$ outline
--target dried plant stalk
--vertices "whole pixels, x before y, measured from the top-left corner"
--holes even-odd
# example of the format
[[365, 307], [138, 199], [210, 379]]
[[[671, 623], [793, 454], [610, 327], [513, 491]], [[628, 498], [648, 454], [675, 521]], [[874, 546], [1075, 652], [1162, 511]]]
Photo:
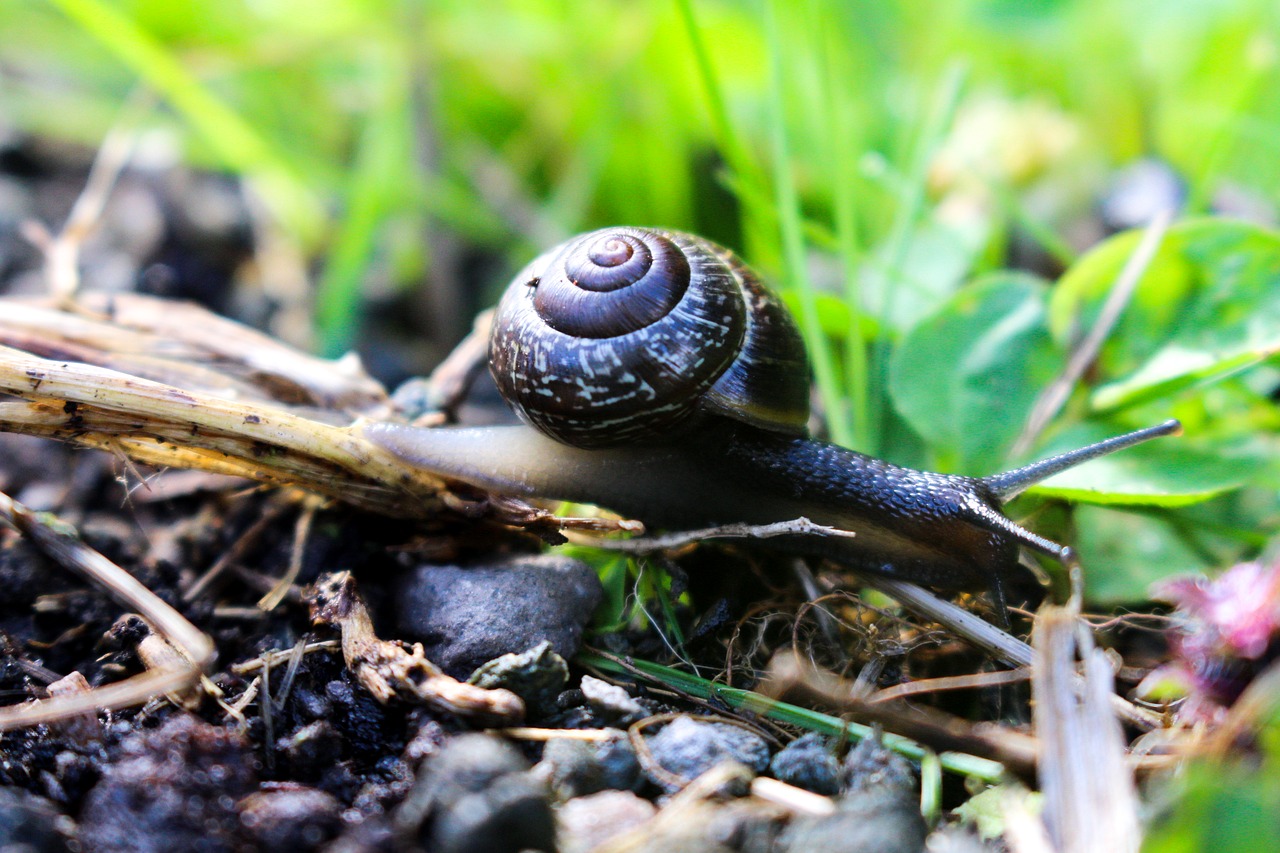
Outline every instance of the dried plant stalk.
[[106, 591], [126, 606], [139, 612], [160, 634], [156, 639], [171, 645], [174, 654], [166, 656], [163, 665], [150, 667], [146, 673], [106, 687], [47, 700], [0, 708], [0, 731], [63, 719], [71, 719], [98, 709], [127, 707], [161, 694], [182, 691], [194, 684], [215, 661], [215, 649], [211, 639], [173, 608], [126, 571], [80, 541], [68, 525], [48, 513], [36, 513], [0, 492], [0, 520], [17, 530], [58, 563], [77, 572]]
[[386, 410], [386, 390], [363, 370], [357, 358], [345, 358], [334, 361], [312, 357], [240, 323], [215, 314], [198, 305], [135, 294], [82, 294], [77, 297], [74, 311], [62, 310], [52, 298], [8, 297], [0, 300], [0, 343], [44, 358], [92, 364], [193, 391], [200, 391], [229, 399], [266, 401], [321, 410], [372, 415]]
[[341, 646], [347, 666], [357, 679], [379, 702], [386, 703], [396, 697], [424, 704], [435, 709], [483, 723], [510, 725], [522, 721], [525, 709], [522, 700], [512, 692], [502, 688], [488, 689], [455, 680], [426, 658], [421, 644], [409, 645], [376, 637], [366, 605], [358, 594], [353, 576], [345, 571], [324, 576], [306, 593], [313, 624], [336, 627], [341, 633]]
[[[1045, 800], [1044, 820], [1056, 850], [1068, 853], [1101, 850], [1138, 851], [1141, 840], [1132, 774], [1127, 764], [1122, 730], [1112, 711], [1113, 674], [1105, 652], [1093, 647], [1090, 632], [1072, 609], [1047, 605], [1037, 616], [1032, 639], [1036, 653], [1033, 670], [1034, 720], [1039, 748], [1039, 779]], [[1083, 691], [1075, 670], [1077, 653], [1083, 664]]]
[[121, 451], [139, 461], [155, 465], [200, 469], [285, 485], [296, 485], [374, 511], [397, 517], [425, 517], [441, 511], [445, 482], [422, 471], [409, 469], [346, 429], [301, 416], [274, 406], [231, 400], [167, 385], [92, 365], [51, 361], [5, 347], [0, 349], [0, 392], [22, 398], [28, 402], [0, 404], [0, 429], [54, 438], [98, 448]]
[[385, 390], [352, 359], [333, 361], [314, 358], [198, 306], [137, 295], [100, 295], [79, 296], [72, 312], [50, 299], [0, 299], [0, 392], [20, 399], [0, 404], [0, 430], [40, 436], [116, 453], [149, 465], [194, 469], [301, 488], [389, 517], [424, 519], [450, 509], [484, 513], [505, 524], [602, 531], [635, 530], [637, 525], [605, 519], [563, 519], [514, 499], [485, 495], [408, 465], [368, 442], [349, 425], [355, 417], [388, 417], [391, 409]]

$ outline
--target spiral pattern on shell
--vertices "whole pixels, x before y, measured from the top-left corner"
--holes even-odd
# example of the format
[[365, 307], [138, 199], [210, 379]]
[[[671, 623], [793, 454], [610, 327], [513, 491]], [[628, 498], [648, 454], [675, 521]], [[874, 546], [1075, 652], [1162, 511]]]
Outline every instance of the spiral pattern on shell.
[[518, 275], [498, 305], [490, 346], [490, 366], [501, 392], [526, 421], [561, 441], [583, 447], [616, 445], [655, 440], [691, 421], [699, 411], [718, 413], [772, 429], [801, 433], [807, 419], [808, 367], [799, 334], [785, 309], [728, 250], [689, 234], [629, 227], [604, 229], [577, 237], [539, 257]]

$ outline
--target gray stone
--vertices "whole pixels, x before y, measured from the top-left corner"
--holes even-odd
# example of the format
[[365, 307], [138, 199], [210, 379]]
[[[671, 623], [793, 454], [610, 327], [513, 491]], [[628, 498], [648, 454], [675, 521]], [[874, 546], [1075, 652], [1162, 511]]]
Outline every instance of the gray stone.
[[[730, 760], [742, 763], [757, 773], [763, 772], [769, 765], [769, 749], [763, 739], [742, 728], [726, 724], [701, 722], [689, 717], [679, 717], [666, 726], [656, 735], [649, 739], [649, 746], [655, 760], [667, 771], [682, 777], [688, 782], [723, 761]], [[654, 779], [657, 784], [663, 784], [662, 780]]]
[[527, 763], [513, 746], [489, 735], [472, 734], [458, 736], [447, 742], [438, 754], [426, 761], [414, 790], [409, 794], [396, 817], [397, 825], [419, 825], [419, 839], [424, 849], [440, 853], [501, 853], [525, 850], [553, 850], [555, 826], [546, 788], [529, 772]]
[[839, 789], [840, 765], [822, 737], [815, 733], [809, 733], [794, 741], [774, 756], [770, 764], [770, 770], [773, 776], [783, 782], [823, 795], [834, 795]]
[[479, 665], [505, 654], [525, 652], [546, 640], [557, 654], [569, 660], [579, 649], [584, 628], [604, 594], [596, 574], [586, 563], [557, 556], [522, 557], [502, 564], [471, 567], [448, 565], [422, 565], [405, 574], [399, 582], [395, 607], [400, 636], [423, 643], [427, 656], [454, 677], [467, 678]]
[[535, 647], [518, 654], [505, 654], [483, 664], [475, 670], [469, 680], [471, 684], [488, 689], [507, 689], [521, 697], [531, 716], [540, 716], [554, 710], [557, 697], [568, 681], [568, 666], [565, 660], [553, 650], [550, 641], [544, 641]]
[[596, 756], [602, 767], [602, 784], [604, 788], [637, 791], [644, 785], [645, 780], [633, 747], [626, 732], [619, 730], [611, 730], [611, 736], [595, 744]]
[[841, 788], [847, 795], [866, 790], [889, 788], [914, 794], [916, 784], [915, 771], [905, 759], [884, 747], [877, 737], [870, 737], [863, 740], [846, 755], [841, 770]]
[[549, 784], [557, 799], [563, 801], [596, 793], [604, 789], [604, 769], [592, 744], [569, 738], [556, 738], [549, 741], [544, 748], [542, 760], [535, 769]]
[[609, 790], [571, 800], [558, 809], [557, 818], [561, 853], [588, 853], [613, 838], [631, 830], [650, 819], [657, 811], [653, 804], [628, 791]]
[[901, 796], [899, 792], [883, 790], [878, 792], [868, 791], [842, 803], [839, 811], [833, 815], [821, 818], [803, 818], [794, 822], [784, 831], [779, 844], [780, 850], [798, 853], [820, 850], [826, 853], [919, 853], [925, 849], [927, 828], [914, 799]]
[[607, 682], [589, 675], [584, 675], [581, 681], [581, 690], [588, 703], [608, 719], [619, 724], [624, 725], [637, 721], [647, 715], [646, 709], [622, 687]]

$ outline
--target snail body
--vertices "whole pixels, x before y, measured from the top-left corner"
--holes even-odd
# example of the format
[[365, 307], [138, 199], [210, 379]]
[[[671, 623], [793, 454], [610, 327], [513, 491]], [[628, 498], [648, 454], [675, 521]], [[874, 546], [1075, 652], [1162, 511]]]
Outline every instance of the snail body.
[[517, 276], [497, 308], [490, 344], [490, 367], [500, 390], [527, 426], [424, 429], [392, 424], [366, 424], [365, 437], [408, 463], [500, 493], [598, 504], [656, 527], [683, 529], [726, 523], [764, 524], [801, 518], [856, 534], [851, 538], [791, 535], [769, 543], [791, 551], [834, 558], [855, 569], [889, 575], [944, 590], [992, 590], [1001, 601], [1006, 591], [1030, 589], [1035, 583], [1019, 558], [1024, 546], [1069, 563], [1073, 552], [1018, 526], [1002, 513], [1002, 504], [1033, 484], [1073, 465], [1180, 429], [1174, 420], [1002, 474], [978, 478], [914, 471], [807, 436], [809, 376], [802, 340], [786, 309], [731, 252], [699, 238], [675, 232], [625, 228], [585, 234], [541, 256]]

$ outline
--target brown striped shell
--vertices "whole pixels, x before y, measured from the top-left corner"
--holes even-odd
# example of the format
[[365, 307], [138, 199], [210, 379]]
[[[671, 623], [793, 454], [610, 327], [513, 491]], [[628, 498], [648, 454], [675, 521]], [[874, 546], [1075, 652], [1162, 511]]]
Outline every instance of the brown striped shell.
[[497, 308], [490, 344], [490, 366], [501, 392], [525, 421], [563, 442], [582, 447], [600, 447], [659, 440], [697, 420], [699, 413], [716, 413], [774, 431], [803, 435], [808, 417], [809, 370], [801, 337], [787, 310], [729, 250], [690, 234], [620, 226], [580, 235], [540, 256], [516, 277]]

